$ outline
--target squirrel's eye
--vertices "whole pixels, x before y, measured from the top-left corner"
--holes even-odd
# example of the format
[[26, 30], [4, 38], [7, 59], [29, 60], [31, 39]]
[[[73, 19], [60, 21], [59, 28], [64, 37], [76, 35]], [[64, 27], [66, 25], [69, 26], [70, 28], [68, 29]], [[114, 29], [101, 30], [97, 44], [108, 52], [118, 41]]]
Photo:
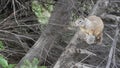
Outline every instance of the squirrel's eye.
[[78, 21], [81, 22], [83, 21]]

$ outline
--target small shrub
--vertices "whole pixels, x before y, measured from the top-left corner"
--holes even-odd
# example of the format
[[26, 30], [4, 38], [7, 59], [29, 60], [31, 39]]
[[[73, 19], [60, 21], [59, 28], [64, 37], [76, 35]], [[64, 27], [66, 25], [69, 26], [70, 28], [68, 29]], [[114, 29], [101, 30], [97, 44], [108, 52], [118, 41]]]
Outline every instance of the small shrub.
[[20, 68], [48, 68], [45, 66], [38, 66], [39, 62], [40, 61], [36, 58], [35, 57], [31, 63], [29, 60], [25, 60], [24, 63]]

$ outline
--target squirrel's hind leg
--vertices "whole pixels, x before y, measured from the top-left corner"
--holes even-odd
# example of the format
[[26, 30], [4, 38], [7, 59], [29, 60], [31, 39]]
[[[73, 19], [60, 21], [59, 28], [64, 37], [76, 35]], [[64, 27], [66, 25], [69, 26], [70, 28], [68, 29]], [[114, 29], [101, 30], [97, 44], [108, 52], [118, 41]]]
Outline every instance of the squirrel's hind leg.
[[103, 43], [103, 33], [100, 33], [96, 38], [96, 44], [98, 45], [102, 45]]

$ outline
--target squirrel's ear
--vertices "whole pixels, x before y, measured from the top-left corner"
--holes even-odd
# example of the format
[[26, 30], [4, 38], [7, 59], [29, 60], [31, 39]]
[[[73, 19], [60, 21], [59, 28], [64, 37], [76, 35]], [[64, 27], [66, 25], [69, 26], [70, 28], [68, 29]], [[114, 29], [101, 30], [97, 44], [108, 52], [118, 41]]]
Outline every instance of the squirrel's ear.
[[83, 20], [86, 22], [88, 22], [88, 19], [86, 18]]
[[87, 21], [89, 19], [85, 18], [84, 20]]

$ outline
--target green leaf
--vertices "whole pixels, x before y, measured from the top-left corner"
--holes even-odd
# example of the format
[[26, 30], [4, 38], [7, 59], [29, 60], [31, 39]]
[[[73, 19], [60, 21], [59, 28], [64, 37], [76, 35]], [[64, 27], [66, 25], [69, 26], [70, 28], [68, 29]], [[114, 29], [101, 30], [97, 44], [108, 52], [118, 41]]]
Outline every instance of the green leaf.
[[[37, 16], [38, 20], [40, 22], [40, 24], [47, 24], [48, 22], [49, 17], [50, 17], [51, 13], [50, 13], [53, 10], [53, 6], [52, 5], [47, 5], [45, 4], [46, 8], [43, 7], [43, 5], [40, 4], [37, 1], [32, 1], [32, 9], [36, 16]], [[46, 9], [46, 8], [48, 8]]]
[[39, 60], [36, 58], [34, 58], [32, 62], [33, 65], [38, 65], [39, 64]]
[[35, 57], [31, 63], [29, 60], [25, 60], [23, 65], [20, 66], [20, 68], [38, 68], [38, 66], [39, 60], [36, 58]]
[[32, 62], [32, 67], [34, 68], [38, 68], [39, 60], [36, 58], [34, 58]]
[[0, 56], [0, 64], [3, 68], [7, 68], [8, 67], [8, 63], [6, 59], [2, 56]]
[[3, 49], [4, 49], [4, 45], [2, 41], [0, 41], [0, 50]]
[[9, 64], [7, 68], [14, 68], [16, 64]]
[[45, 66], [39, 66], [39, 68], [48, 68]]

